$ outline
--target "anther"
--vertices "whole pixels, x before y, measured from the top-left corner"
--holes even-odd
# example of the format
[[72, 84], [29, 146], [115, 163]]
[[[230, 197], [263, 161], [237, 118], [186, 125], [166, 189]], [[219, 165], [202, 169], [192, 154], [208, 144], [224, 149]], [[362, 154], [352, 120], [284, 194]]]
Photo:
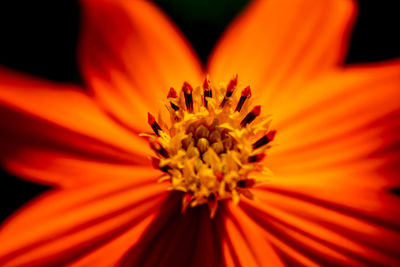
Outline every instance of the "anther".
[[238, 75], [236, 74], [234, 78], [230, 81], [227, 87], [227, 93], [230, 92], [230, 95], [227, 95], [230, 97], [232, 94], [234, 90], [238, 83]]
[[238, 75], [236, 75], [229, 83], [227, 87], [227, 90], [225, 95], [220, 105], [220, 108], [223, 108], [229, 99], [232, 95], [237, 85], [238, 81]]
[[167, 98], [170, 99], [171, 99], [170, 101], [171, 109], [172, 107], [175, 111], [179, 110], [179, 108], [172, 100], [172, 99], [176, 99], [177, 98], [177, 94], [173, 87], [171, 87], [168, 94]]
[[148, 114], [148, 122], [153, 130], [157, 136], [160, 136], [159, 131], [162, 131], [161, 127], [159, 125], [156, 121], [154, 117], [155, 116], [152, 116], [149, 112]]
[[253, 179], [243, 179], [245, 180], [240, 180], [237, 182], [237, 186], [243, 188], [251, 187], [254, 186], [255, 182], [255, 180]]
[[262, 146], [267, 144], [273, 140], [276, 134], [276, 130], [272, 130], [252, 144], [253, 149], [256, 149]]
[[210, 84], [210, 82], [208, 78], [205, 78], [203, 85], [204, 95], [204, 104], [206, 108], [208, 106], [207, 97], [212, 98], [212, 90]]
[[251, 91], [250, 86], [248, 86], [242, 91], [241, 96], [235, 110], [236, 111], [240, 112], [241, 108], [242, 110], [243, 105], [248, 98], [250, 98], [251, 94]]
[[263, 160], [265, 156], [265, 153], [262, 153], [258, 154], [251, 156], [248, 157], [248, 162], [251, 163], [259, 162]]
[[165, 158], [168, 158], [169, 156], [168, 152], [166, 151], [158, 141], [152, 141], [154, 142], [150, 142], [150, 145], [153, 150], [157, 153]]
[[172, 87], [171, 87], [168, 94], [167, 98], [177, 98], [177, 94], [174, 88]]
[[193, 89], [191, 85], [187, 82], [185, 81], [183, 85], [182, 89], [184, 93], [186, 107], [189, 112], [193, 112], [193, 102], [192, 93]]
[[259, 115], [260, 115], [261, 111], [261, 106], [255, 106], [245, 117], [241, 122], [240, 124], [242, 128], [246, 126], [246, 125], [250, 123]]

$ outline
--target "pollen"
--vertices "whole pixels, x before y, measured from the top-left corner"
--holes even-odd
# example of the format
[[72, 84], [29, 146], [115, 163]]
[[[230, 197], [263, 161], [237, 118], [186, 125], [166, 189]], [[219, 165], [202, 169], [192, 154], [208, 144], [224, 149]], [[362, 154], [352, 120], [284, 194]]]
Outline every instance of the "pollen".
[[[153, 132], [140, 134], [147, 138], [155, 154], [152, 158], [153, 167], [163, 172], [158, 181], [170, 183], [169, 189], [183, 192], [181, 209], [183, 213], [190, 207], [201, 205], [208, 205], [211, 218], [215, 216], [220, 201], [231, 200], [237, 205], [241, 197], [253, 199], [251, 188], [266, 183], [271, 173], [262, 163], [271, 144], [276, 134], [276, 130], [270, 130], [271, 116], [261, 116], [261, 105], [252, 105], [251, 90], [249, 86], [240, 87], [237, 75], [225, 84], [213, 85], [207, 77], [201, 86], [194, 87], [185, 80], [179, 94], [171, 86], [157, 120], [152, 114], [148, 113], [148, 122]], [[251, 176], [258, 171], [264, 175]]]

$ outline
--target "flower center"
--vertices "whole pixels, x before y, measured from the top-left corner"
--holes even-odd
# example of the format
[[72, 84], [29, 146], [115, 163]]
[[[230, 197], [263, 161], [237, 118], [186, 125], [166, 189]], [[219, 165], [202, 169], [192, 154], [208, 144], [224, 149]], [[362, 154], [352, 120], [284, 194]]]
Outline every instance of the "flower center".
[[242, 195], [252, 200], [252, 195], [249, 189], [265, 182], [265, 178], [251, 178], [251, 173], [260, 172], [267, 175], [258, 175], [257, 177], [265, 177], [271, 173], [267, 168], [260, 164], [276, 133], [269, 130], [270, 118], [260, 116], [261, 110], [260, 106], [251, 107], [251, 91], [249, 85], [239, 93], [237, 89], [238, 79], [237, 75], [226, 85], [213, 86], [207, 77], [202, 85], [193, 89], [189, 83], [185, 82], [179, 95], [172, 87], [164, 104], [166, 108], [161, 110], [157, 120], [149, 113], [148, 121], [155, 134], [141, 134], [148, 137], [151, 147], [156, 155], [152, 160], [154, 167], [164, 172], [159, 181], [170, 181], [170, 190], [176, 190], [184, 192], [182, 203], [182, 213], [188, 208], [203, 204], [208, 204], [210, 209], [210, 217], [214, 217], [220, 200], [232, 199], [236, 205]]

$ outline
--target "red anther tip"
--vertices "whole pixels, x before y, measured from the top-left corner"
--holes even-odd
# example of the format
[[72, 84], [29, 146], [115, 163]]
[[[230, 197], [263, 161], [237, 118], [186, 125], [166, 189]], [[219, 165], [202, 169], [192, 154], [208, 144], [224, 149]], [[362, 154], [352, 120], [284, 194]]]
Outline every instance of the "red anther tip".
[[230, 92], [232, 92], [237, 85], [238, 83], [238, 75], [236, 74], [234, 78], [230, 81], [227, 87], [227, 91]]
[[263, 160], [266, 155], [265, 153], [261, 153], [256, 155], [257, 161], [258, 162]]
[[218, 181], [221, 182], [224, 176], [224, 173], [220, 172], [218, 172], [215, 174]]
[[248, 86], [242, 91], [241, 95], [247, 97], [248, 99], [251, 95], [251, 91], [250, 86]]
[[204, 90], [209, 90], [210, 88], [210, 82], [207, 77], [206, 79], [205, 77], [204, 83], [203, 81], [203, 86]]
[[171, 87], [168, 94], [167, 98], [177, 98], [177, 94], [173, 87]]
[[267, 133], [267, 138], [271, 141], [274, 139], [277, 132], [276, 130], [273, 130]]
[[151, 125], [155, 123], [156, 121], [154, 117], [155, 116], [152, 116], [149, 112], [148, 115], [148, 123]]
[[260, 115], [261, 111], [261, 107], [262, 106], [258, 105], [254, 107], [251, 112], [252, 113], [256, 116]]
[[187, 82], [186, 81], [183, 83], [182, 90], [186, 93], [191, 93], [193, 90], [192, 86]]

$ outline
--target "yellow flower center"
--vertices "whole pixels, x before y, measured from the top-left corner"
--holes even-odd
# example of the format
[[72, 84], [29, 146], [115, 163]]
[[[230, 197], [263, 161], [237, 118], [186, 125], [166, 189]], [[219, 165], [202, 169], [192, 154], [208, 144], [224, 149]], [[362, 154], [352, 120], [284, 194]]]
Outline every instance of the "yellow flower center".
[[208, 204], [210, 209], [210, 217], [214, 217], [220, 200], [232, 199], [234, 203], [238, 203], [241, 195], [251, 199], [252, 195], [249, 189], [253, 187], [266, 182], [265, 178], [251, 178], [252, 172], [261, 172], [266, 175], [260, 175], [256, 177], [265, 177], [270, 175], [270, 171], [260, 163], [277, 131], [269, 131], [270, 118], [260, 116], [261, 106], [251, 107], [251, 93], [249, 85], [240, 92], [237, 89], [237, 75], [226, 85], [213, 86], [207, 78], [202, 85], [193, 89], [189, 83], [185, 82], [179, 95], [172, 87], [164, 104], [166, 108], [161, 110], [157, 120], [152, 115], [148, 113], [148, 121], [155, 134], [141, 134], [148, 137], [151, 148], [155, 151], [156, 156], [152, 158], [154, 167], [164, 172], [159, 181], [170, 181], [170, 190], [176, 190], [184, 192], [182, 203], [182, 213], [188, 208], [203, 204]]

